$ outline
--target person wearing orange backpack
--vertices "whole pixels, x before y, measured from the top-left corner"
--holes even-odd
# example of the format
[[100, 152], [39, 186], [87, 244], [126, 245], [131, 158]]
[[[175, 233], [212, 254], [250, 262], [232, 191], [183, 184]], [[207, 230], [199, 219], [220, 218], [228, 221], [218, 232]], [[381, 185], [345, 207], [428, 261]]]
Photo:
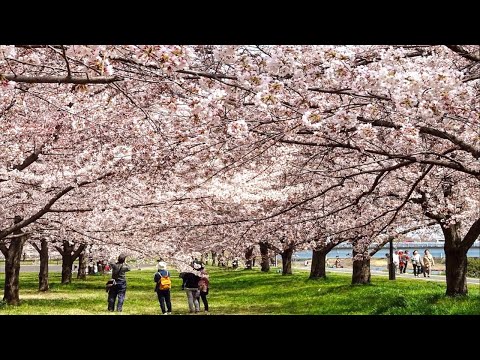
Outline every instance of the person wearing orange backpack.
[[170, 273], [167, 269], [167, 265], [164, 261], [159, 262], [157, 267], [158, 269], [154, 276], [154, 280], [156, 284], [155, 288], [155, 292], [157, 292], [158, 299], [160, 304], [161, 310], [163, 315], [171, 314], [172, 310], [171, 301], [171, 297], [170, 293], [171, 285]]

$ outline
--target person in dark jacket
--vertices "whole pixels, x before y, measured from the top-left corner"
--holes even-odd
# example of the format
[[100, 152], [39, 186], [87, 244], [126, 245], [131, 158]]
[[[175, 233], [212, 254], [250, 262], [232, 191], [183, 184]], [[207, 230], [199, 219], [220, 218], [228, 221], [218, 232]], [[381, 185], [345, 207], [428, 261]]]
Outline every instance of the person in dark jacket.
[[[182, 290], [186, 291], [189, 308], [190, 313], [198, 313], [200, 308], [199, 302], [200, 292], [198, 288], [198, 284], [200, 277], [192, 272], [186, 272], [182, 274], [183, 281]], [[201, 267], [201, 265], [197, 263], [193, 263], [193, 268], [198, 271]]]
[[162, 261], [158, 263], [158, 270], [154, 276], [154, 280], [156, 284], [155, 288], [155, 292], [157, 292], [158, 299], [161, 307], [162, 314], [171, 314], [172, 310], [170, 289], [160, 289], [160, 281], [161, 277], [170, 277], [170, 273], [167, 269], [167, 266], [165, 262]]
[[125, 262], [126, 255], [124, 254], [119, 255], [117, 263], [111, 264], [112, 272], [112, 278], [115, 279], [116, 285], [109, 288], [108, 295], [108, 311], [114, 311], [116, 299], [118, 295], [117, 310], [118, 312], [122, 312], [124, 303], [127, 285], [125, 273], [130, 270], [130, 266]]

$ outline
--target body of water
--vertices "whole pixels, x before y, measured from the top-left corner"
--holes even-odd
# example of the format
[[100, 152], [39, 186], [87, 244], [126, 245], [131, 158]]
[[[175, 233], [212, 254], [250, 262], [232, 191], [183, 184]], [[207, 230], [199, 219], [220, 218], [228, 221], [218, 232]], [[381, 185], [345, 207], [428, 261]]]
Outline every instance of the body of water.
[[[333, 258], [337, 256], [341, 258], [346, 258], [352, 256], [352, 248], [340, 248], [338, 249], [334, 248], [328, 253], [327, 258]], [[307, 250], [294, 253], [294, 258], [299, 260], [304, 259], [311, 259], [312, 255], [312, 250]], [[428, 248], [433, 257], [437, 258], [441, 258], [445, 257], [445, 253], [443, 248]], [[467, 254], [468, 257], [473, 257], [480, 258], [480, 248], [476, 247], [477, 248], [470, 248]], [[389, 246], [387, 245], [379, 251], [372, 257], [377, 258], [384, 258], [385, 254], [389, 252]], [[421, 256], [424, 254], [425, 247], [420, 247], [411, 249], [413, 248], [408, 249], [410, 256], [413, 254], [413, 250], [417, 250]]]

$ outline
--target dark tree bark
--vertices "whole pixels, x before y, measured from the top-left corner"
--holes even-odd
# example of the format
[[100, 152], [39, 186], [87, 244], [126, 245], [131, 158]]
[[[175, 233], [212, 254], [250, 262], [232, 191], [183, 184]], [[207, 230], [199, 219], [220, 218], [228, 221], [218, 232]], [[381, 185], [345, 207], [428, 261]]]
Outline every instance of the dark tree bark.
[[312, 258], [311, 270], [309, 279], [313, 279], [326, 278], [326, 260], [327, 254], [339, 243], [333, 243], [331, 242], [317, 249], [313, 249]]
[[[21, 257], [23, 252], [23, 247], [27, 239], [27, 237], [22, 230], [15, 230], [10, 237], [10, 244], [8, 248], [3, 241], [0, 244], [0, 249], [5, 257], [5, 274], [4, 295], [3, 300], [9, 305], [19, 305], [20, 301], [19, 296], [19, 277]], [[19, 223], [23, 219], [19, 216], [15, 216], [14, 223]]]
[[389, 243], [389, 257], [388, 264], [389, 276], [389, 280], [395, 280], [396, 278], [396, 272], [395, 265], [393, 261], [393, 239], [391, 239]]
[[[444, 248], [445, 252], [446, 278], [447, 285], [446, 296], [464, 296], [468, 294], [466, 278], [467, 262], [467, 253], [476, 240], [480, 235], [480, 218], [477, 218], [470, 227], [462, 240], [459, 230], [461, 223], [459, 222], [446, 226], [451, 215], [447, 214], [441, 214], [429, 212], [428, 201], [425, 192], [420, 192], [421, 198], [414, 201], [420, 203], [426, 216], [436, 221], [440, 226], [444, 235], [445, 243]], [[446, 198], [451, 197], [453, 184], [447, 177], [442, 185], [444, 196]]]
[[447, 285], [446, 296], [454, 296], [467, 295], [468, 291], [466, 279], [467, 271], [467, 256], [466, 252], [462, 249], [445, 249], [445, 255], [446, 277]]
[[40, 248], [36, 243], [32, 242], [32, 246], [36, 249], [39, 254], [40, 258], [39, 282], [39, 290], [44, 292], [49, 290], [48, 275], [49, 275], [48, 268], [48, 262], [49, 258], [48, 247], [46, 239], [40, 239]]
[[212, 265], [216, 265], [215, 264], [217, 256], [217, 253], [212, 251], [211, 253], [212, 257]]
[[79, 264], [77, 276], [77, 279], [86, 280], [87, 258], [85, 250], [80, 253], [78, 258], [79, 260]]
[[253, 246], [247, 249], [245, 253], [245, 260], [246, 258], [245, 265], [245, 269], [248, 270], [252, 270], [252, 264], [253, 250], [254, 250]]
[[61, 283], [63, 284], [67, 284], [71, 283], [72, 277], [72, 272], [73, 260], [71, 255], [69, 254], [65, 254], [67, 255], [62, 255], [62, 278]]
[[371, 279], [370, 262], [370, 257], [366, 256], [361, 259], [354, 259], [357, 254], [354, 249], [352, 253], [353, 257], [353, 267], [352, 280], [352, 284], [369, 284]]
[[280, 253], [282, 258], [282, 275], [291, 275], [292, 273], [292, 262], [293, 248], [289, 247], [282, 252]]
[[71, 283], [72, 277], [72, 269], [73, 263], [84, 249], [86, 245], [82, 244], [75, 251], [75, 243], [70, 244], [69, 241], [63, 240], [63, 248], [56, 246], [55, 248], [58, 250], [62, 257], [62, 279], [61, 284], [67, 284]]
[[312, 259], [311, 270], [309, 278], [312, 279], [326, 278], [326, 257], [330, 249], [320, 248], [322, 249], [314, 249], [312, 255]]
[[459, 232], [459, 227], [458, 223], [447, 228], [442, 225], [442, 229], [445, 239], [445, 244], [444, 248], [445, 252], [445, 263], [447, 287], [446, 294], [448, 296], [460, 296], [467, 295], [468, 291], [466, 279], [467, 271], [467, 252], [469, 247], [463, 245]]
[[261, 271], [264, 272], [269, 272], [270, 270], [270, 263], [268, 253], [268, 243], [264, 242], [259, 242], [261, 257]]
[[47, 240], [45, 239], [41, 239], [40, 258], [39, 282], [39, 291], [48, 291], [49, 289], [49, 281], [48, 283], [49, 273], [48, 266], [49, 256]]

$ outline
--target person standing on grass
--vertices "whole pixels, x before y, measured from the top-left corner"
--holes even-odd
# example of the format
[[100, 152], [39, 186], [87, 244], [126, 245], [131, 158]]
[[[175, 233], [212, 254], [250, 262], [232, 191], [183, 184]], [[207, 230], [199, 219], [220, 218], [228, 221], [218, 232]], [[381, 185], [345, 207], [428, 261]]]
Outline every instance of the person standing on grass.
[[434, 260], [428, 249], [425, 249], [423, 259], [423, 270], [424, 276], [425, 278], [428, 274], [428, 278], [429, 276], [430, 278], [431, 268], [435, 265]]
[[162, 314], [171, 314], [172, 310], [171, 301], [170, 287], [167, 285], [162, 285], [160, 281], [162, 278], [170, 280], [170, 274], [167, 269], [167, 265], [164, 261], [160, 261], [157, 266], [158, 270], [154, 275], [154, 280], [156, 284], [155, 288], [155, 292], [157, 292], [158, 299], [161, 307]]
[[200, 279], [198, 282], [198, 288], [200, 292], [200, 296], [204, 305], [204, 310], [207, 314], [209, 311], [209, 309], [207, 297], [209, 290], [209, 276], [206, 270], [202, 267], [200, 270]]
[[117, 310], [118, 312], [122, 312], [124, 303], [127, 285], [125, 273], [130, 270], [130, 266], [125, 262], [126, 256], [125, 254], [121, 254], [118, 258], [117, 263], [111, 264], [112, 272], [112, 278], [115, 279], [116, 284], [110, 287], [108, 294], [108, 311], [114, 311], [116, 299], [118, 295]]
[[[201, 277], [192, 272], [186, 272], [182, 274], [183, 283], [182, 284], [182, 290], [186, 290], [188, 304], [190, 313], [199, 313], [199, 302], [200, 292], [198, 288], [198, 283]], [[199, 271], [201, 268], [201, 264], [197, 263], [192, 264], [194, 270]]]

